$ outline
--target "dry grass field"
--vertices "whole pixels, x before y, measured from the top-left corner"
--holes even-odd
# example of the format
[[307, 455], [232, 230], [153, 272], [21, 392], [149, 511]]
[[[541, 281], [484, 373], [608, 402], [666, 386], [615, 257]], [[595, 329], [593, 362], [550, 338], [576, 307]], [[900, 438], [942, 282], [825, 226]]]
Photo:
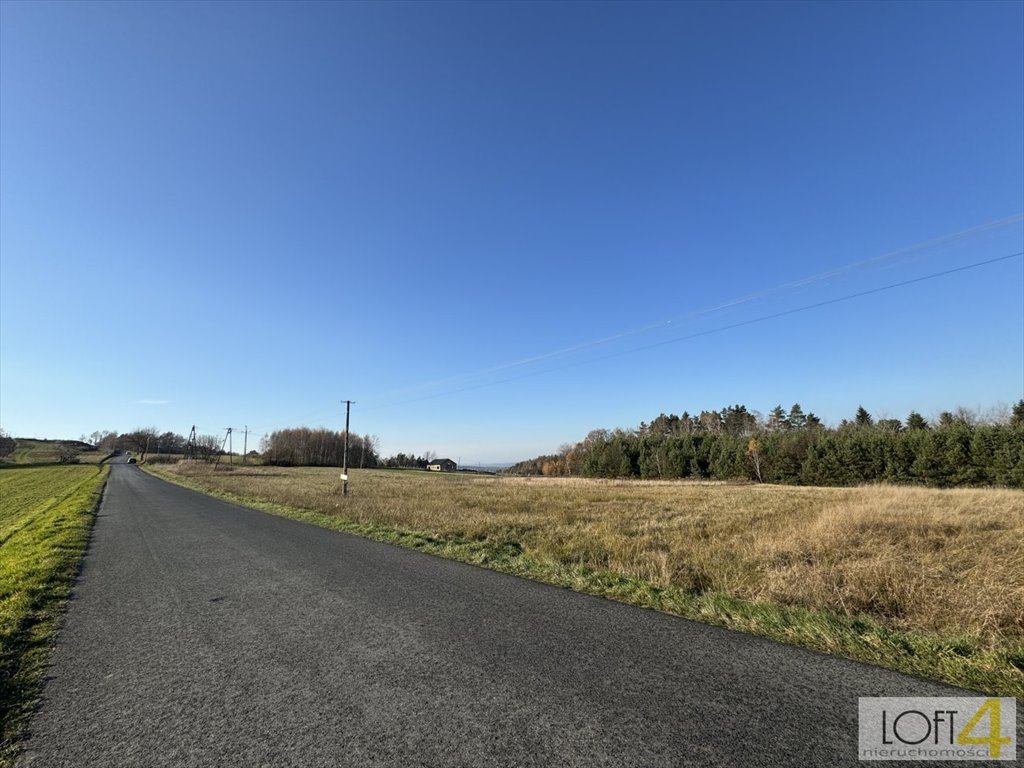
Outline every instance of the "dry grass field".
[[678, 482], [499, 477], [400, 471], [353, 471], [349, 497], [341, 497], [338, 469], [227, 468], [191, 463], [160, 468], [191, 485], [295, 514], [304, 509], [323, 516], [336, 527], [592, 592], [992, 691], [1024, 693], [1024, 492], [993, 489], [938, 490], [904, 487], [817, 488]]

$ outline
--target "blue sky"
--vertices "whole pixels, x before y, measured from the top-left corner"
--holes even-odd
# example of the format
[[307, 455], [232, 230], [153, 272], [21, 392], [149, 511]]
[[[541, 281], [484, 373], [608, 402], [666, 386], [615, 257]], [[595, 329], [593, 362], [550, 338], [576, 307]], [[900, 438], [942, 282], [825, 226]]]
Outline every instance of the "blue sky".
[[0, 427], [17, 436], [57, 437], [141, 427], [214, 433], [247, 425], [257, 434], [301, 424], [343, 427], [342, 398], [354, 399], [352, 429], [380, 436], [384, 453], [433, 451], [469, 462], [512, 461], [551, 451], [597, 427], [632, 427], [659, 414], [743, 404], [760, 411], [797, 402], [835, 424], [862, 405], [880, 417], [1012, 403], [1024, 395], [1024, 259], [1020, 256], [781, 317], [761, 318], [1024, 251], [1024, 3], [193, 3], [28, 3], [0, 2]]

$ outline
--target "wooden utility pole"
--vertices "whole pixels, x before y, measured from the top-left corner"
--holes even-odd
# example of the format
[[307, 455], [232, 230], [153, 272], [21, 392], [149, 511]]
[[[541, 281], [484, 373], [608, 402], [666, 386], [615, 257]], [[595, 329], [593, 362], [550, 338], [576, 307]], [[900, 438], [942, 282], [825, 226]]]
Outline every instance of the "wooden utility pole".
[[247, 440], [248, 428], [245, 424], [244, 431], [243, 454], [243, 464], [247, 463]]
[[343, 460], [343, 471], [341, 476], [343, 487], [343, 496], [347, 496], [348, 486], [348, 464], [349, 440], [350, 407], [353, 401], [345, 400], [346, 409], [344, 445]]

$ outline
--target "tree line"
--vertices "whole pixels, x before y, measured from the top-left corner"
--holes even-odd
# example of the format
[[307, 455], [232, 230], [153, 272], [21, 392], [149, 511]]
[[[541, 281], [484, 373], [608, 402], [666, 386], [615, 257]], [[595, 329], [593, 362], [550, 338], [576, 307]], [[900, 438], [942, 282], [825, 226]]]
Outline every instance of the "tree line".
[[[345, 433], [330, 430], [302, 427], [278, 430], [263, 438], [261, 447], [264, 463], [282, 466], [342, 466], [345, 448]], [[355, 468], [375, 468], [381, 463], [377, 451], [377, 438], [371, 435], [362, 436], [349, 433], [348, 466]]]
[[[299, 427], [278, 430], [260, 439], [260, 450], [249, 450], [248, 457], [262, 459], [263, 463], [280, 466], [342, 466], [344, 454], [344, 432]], [[122, 433], [111, 430], [97, 430], [79, 437], [83, 450], [98, 450], [107, 453], [126, 451], [149, 457], [164, 456], [171, 461], [190, 453], [187, 438], [171, 431], [161, 432], [155, 427], [145, 427]], [[410, 468], [425, 469], [436, 456], [429, 450], [423, 456], [401, 452], [386, 458], [380, 457], [378, 436], [350, 434], [348, 463], [350, 468]], [[224, 435], [198, 434], [191, 458], [210, 461], [227, 454]], [[12, 453], [16, 446], [16, 440], [0, 429], [0, 459]]]
[[428, 451], [424, 456], [418, 456], [413, 453], [407, 454], [403, 452], [399, 452], [392, 456], [385, 459], [382, 466], [389, 468], [400, 468], [425, 469], [436, 457], [433, 451]]
[[[112, 430], [99, 430], [87, 435], [81, 435], [80, 440], [93, 446], [97, 449], [109, 453], [120, 451], [128, 451], [141, 455], [184, 455], [187, 451], [187, 438], [180, 434], [171, 431], [161, 432], [155, 427], [145, 427], [122, 433]], [[226, 454], [223, 435], [197, 434], [194, 454], [194, 458], [209, 460]], [[256, 455], [257, 451], [250, 451], [249, 455]]]
[[863, 407], [837, 427], [826, 427], [818, 417], [795, 404], [787, 411], [778, 405], [765, 418], [741, 405], [695, 414], [663, 414], [633, 430], [594, 430], [576, 444], [563, 446], [560, 452], [519, 463], [508, 469], [509, 473], [613, 478], [749, 480], [754, 482], [840, 486], [880, 481], [945, 487], [993, 485], [1024, 488], [1024, 399], [1003, 416], [985, 419], [966, 409], [943, 413], [932, 423], [915, 411], [904, 419], [875, 419]]
[[[262, 438], [259, 451], [250, 449], [248, 456], [262, 458], [265, 463], [283, 466], [341, 466], [344, 452], [344, 432], [300, 427], [278, 430]], [[154, 426], [123, 433], [107, 430], [98, 430], [80, 438], [83, 443], [88, 443], [105, 452], [128, 451], [142, 455], [184, 456], [189, 453], [188, 439], [180, 434], [168, 431], [160, 433]], [[378, 453], [378, 438], [370, 435], [361, 436], [349, 433], [349, 467], [377, 467], [381, 462]], [[197, 434], [192, 459], [211, 460], [227, 454], [224, 435]]]

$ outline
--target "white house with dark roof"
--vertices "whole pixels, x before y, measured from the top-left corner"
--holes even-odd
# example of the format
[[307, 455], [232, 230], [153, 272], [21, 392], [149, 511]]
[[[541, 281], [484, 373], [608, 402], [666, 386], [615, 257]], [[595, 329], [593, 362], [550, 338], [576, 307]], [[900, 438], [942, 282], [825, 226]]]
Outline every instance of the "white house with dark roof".
[[455, 461], [447, 458], [442, 458], [440, 459], [436, 459], [427, 464], [427, 469], [431, 471], [446, 472], [452, 472], [457, 471], [457, 465]]

